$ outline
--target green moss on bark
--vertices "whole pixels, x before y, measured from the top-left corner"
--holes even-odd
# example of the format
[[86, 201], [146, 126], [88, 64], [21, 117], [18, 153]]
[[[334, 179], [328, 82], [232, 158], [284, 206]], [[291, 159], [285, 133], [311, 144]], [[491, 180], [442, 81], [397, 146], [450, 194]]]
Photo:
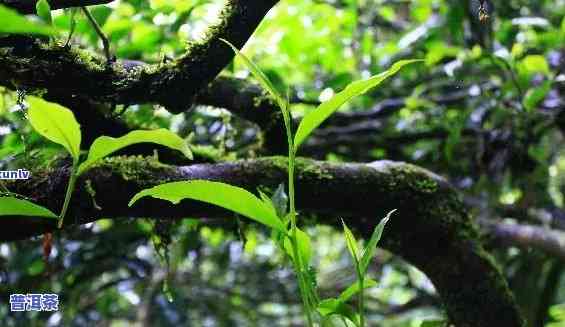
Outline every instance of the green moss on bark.
[[[383, 161], [370, 164], [341, 164], [321, 162], [300, 158], [297, 161], [297, 207], [303, 215], [310, 214], [319, 218], [317, 222], [339, 227], [339, 218], [344, 218], [357, 233], [367, 237], [387, 211], [396, 208], [397, 212], [388, 223], [381, 244], [422, 270], [433, 282], [443, 301], [448, 317], [457, 327], [489, 327], [496, 326], [521, 327], [525, 325], [513, 297], [499, 268], [490, 254], [484, 250], [476, 227], [459, 199], [455, 190], [439, 177], [423, 169], [408, 164]], [[127, 202], [140, 189], [171, 181], [198, 179], [219, 180], [254, 191], [259, 187], [275, 187], [286, 180], [287, 160], [284, 156], [209, 165], [203, 164], [184, 167], [174, 167], [161, 164], [153, 158], [127, 157], [116, 157], [101, 162], [83, 178], [90, 178], [97, 192], [97, 201], [102, 210], [93, 207], [88, 193], [80, 187], [73, 203], [73, 213], [81, 217], [179, 217], [190, 215], [226, 215], [223, 211], [196, 202], [184, 201], [175, 206], [163, 201], [148, 199], [131, 208], [127, 208]], [[18, 185], [25, 195], [36, 193], [28, 187], [46, 190], [45, 184], [24, 183]], [[65, 179], [54, 179], [49, 189], [64, 189]], [[57, 203], [61, 199], [44, 196], [40, 202], [53, 201]]]

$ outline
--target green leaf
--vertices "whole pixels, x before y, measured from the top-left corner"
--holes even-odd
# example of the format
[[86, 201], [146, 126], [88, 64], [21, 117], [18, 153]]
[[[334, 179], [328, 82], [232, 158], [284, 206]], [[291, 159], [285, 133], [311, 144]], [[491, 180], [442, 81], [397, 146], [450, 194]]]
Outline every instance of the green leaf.
[[272, 96], [278, 105], [282, 112], [285, 126], [288, 137], [289, 149], [292, 149], [293, 145], [292, 146], [291, 125], [291, 117], [289, 109], [289, 105], [288, 96], [285, 98], [278, 92], [272, 83], [269, 79], [261, 70], [257, 65], [244, 55], [234, 46], [226, 40], [220, 39], [229, 46], [230, 46], [237, 56], [239, 56], [244, 64], [256, 78], [264, 89]]
[[347, 246], [350, 253], [355, 262], [357, 266], [359, 262], [359, 251], [355, 237], [342, 219], [342, 223]]
[[365, 248], [360, 262], [360, 271], [363, 276], [365, 274], [376, 250], [376, 247], [382, 235], [382, 233], [386, 224], [389, 220], [392, 213], [393, 213], [397, 210], [395, 209], [389, 212], [381, 221], [375, 228], [372, 234], [370, 239]]
[[275, 208], [272, 202], [271, 198], [268, 197], [265, 193], [260, 190], [258, 190], [260, 197], [264, 204], [266, 205], [272, 210], [276, 212]]
[[[359, 283], [356, 279], [356, 281], [340, 294], [338, 299], [344, 303], [348, 301], [349, 299], [360, 291]], [[365, 278], [363, 283], [364, 289], [367, 289], [376, 286], [378, 283], [374, 280], [369, 278]]]
[[28, 265], [27, 265], [26, 269], [26, 273], [32, 276], [36, 276], [39, 275], [45, 271], [45, 265], [44, 261], [40, 260], [35, 260]]
[[321, 302], [318, 305], [317, 310], [322, 316], [326, 317], [332, 315], [339, 315], [348, 319], [352, 322], [357, 326], [359, 326], [360, 322], [359, 316], [352, 307], [343, 302], [338, 299], [332, 298], [321, 300]]
[[445, 327], [447, 324], [445, 320], [437, 319], [433, 319], [435, 320], [429, 320], [423, 321], [420, 325], [420, 327]]
[[3, 24], [0, 24], [0, 34], [6, 33], [9, 34], [35, 34], [48, 35], [52, 36], [57, 34], [56, 30], [50, 26], [40, 23], [31, 21], [24, 16], [19, 14], [15, 11], [0, 4], [0, 20]]
[[[308, 268], [310, 260], [312, 256], [312, 250], [310, 238], [306, 233], [301, 230], [297, 228], [296, 231], [298, 250], [298, 255], [300, 256], [302, 265], [304, 268]], [[285, 238], [284, 243], [284, 247], [286, 252], [293, 260], [297, 264], [298, 264], [294, 258], [294, 254], [292, 248], [292, 242], [289, 235]]]
[[46, 101], [36, 97], [28, 97], [27, 101], [30, 106], [28, 110], [28, 115], [30, 123], [37, 132], [48, 139], [63, 146], [71, 155], [75, 161], [78, 161], [80, 152], [81, 134], [80, 127], [73, 114], [70, 110], [57, 104]]
[[233, 45], [228, 41], [224, 39], [219, 39], [222, 41], [232, 48], [232, 49], [236, 54], [241, 59], [244, 64], [255, 77], [266, 91], [269, 92], [281, 108], [286, 107], [284, 98], [276, 89], [272, 83], [267, 77], [260, 69], [257, 65], [244, 55]]
[[[560, 303], [562, 304], [558, 304], [552, 305], [549, 309], [549, 316], [554, 320], [561, 322], [565, 321], [565, 303]], [[565, 23], [565, 19], [564, 17], [564, 21]]]
[[265, 225], [286, 233], [285, 227], [281, 221], [277, 216], [274, 210], [247, 190], [238, 187], [223, 183], [204, 180], [196, 180], [192, 181], [187, 181], [167, 183], [143, 190], [136, 194], [129, 203], [129, 207], [142, 198], [148, 196], [169, 201], [177, 205], [182, 199], [192, 199], [216, 205], [247, 217]]
[[38, 0], [36, 4], [36, 12], [39, 17], [46, 23], [49, 25], [52, 25], [52, 21], [51, 10], [49, 3], [45, 0]]
[[332, 314], [336, 312], [336, 310], [342, 302], [335, 298], [327, 298], [329, 299], [325, 299], [320, 302], [317, 309], [319, 313], [323, 316], [327, 316]]
[[0, 197], [0, 208], [2, 209], [0, 212], [0, 216], [19, 216], [42, 217], [58, 219], [58, 216], [56, 215], [48, 209], [38, 205], [26, 200], [13, 197]]
[[117, 138], [102, 136], [96, 139], [91, 146], [89, 151], [87, 160], [79, 166], [78, 174], [81, 174], [97, 161], [105, 157], [114, 152], [131, 145], [141, 143], [153, 143], [162, 145], [182, 152], [187, 158], [192, 159], [192, 153], [184, 140], [177, 135], [165, 129], [158, 129], [156, 130], [141, 130], [133, 131], [121, 137]]
[[287, 213], [288, 203], [288, 197], [285, 191], [285, 188], [284, 183], [280, 183], [275, 192], [271, 198], [272, 203], [276, 210], [278, 216], [281, 217], [285, 217]]
[[522, 59], [519, 66], [521, 73], [526, 74], [538, 73], [549, 74], [550, 69], [547, 61], [544, 56], [540, 55], [528, 55]]
[[299, 147], [312, 132], [329, 117], [344, 104], [355, 97], [363, 94], [377, 86], [386, 79], [399, 71], [403, 66], [423, 60], [403, 60], [396, 63], [389, 69], [366, 80], [355, 81], [350, 84], [342, 91], [336, 94], [329, 100], [319, 105], [318, 108], [308, 113], [302, 120], [297, 130], [294, 140], [295, 153]]
[[531, 111], [536, 108], [541, 101], [543, 101], [551, 89], [551, 81], [544, 81], [541, 85], [529, 89], [526, 93], [524, 97], [523, 103], [524, 107], [527, 111]]

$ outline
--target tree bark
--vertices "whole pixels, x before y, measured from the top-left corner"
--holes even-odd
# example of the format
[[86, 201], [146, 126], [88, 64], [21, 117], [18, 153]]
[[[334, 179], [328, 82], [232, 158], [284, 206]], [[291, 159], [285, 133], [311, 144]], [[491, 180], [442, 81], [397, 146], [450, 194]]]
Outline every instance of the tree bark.
[[[370, 164], [330, 163], [299, 159], [297, 165], [297, 203], [300, 213], [317, 216], [317, 223], [339, 226], [339, 217], [343, 219], [363, 237], [369, 237], [374, 227], [386, 212], [396, 208], [398, 212], [386, 227], [382, 245], [420, 269], [432, 280], [444, 302], [448, 317], [458, 327], [524, 326], [524, 322], [506, 283], [494, 260], [484, 249], [475, 225], [459, 200], [456, 191], [441, 178], [421, 168], [405, 163], [381, 161]], [[153, 217], [157, 218], [210, 217], [228, 219], [233, 215], [214, 206], [186, 200], [175, 206], [165, 201], [145, 198], [131, 208], [126, 205], [131, 197], [141, 189], [167, 182], [184, 180], [205, 179], [220, 181], [240, 186], [252, 191], [259, 187], [274, 188], [286, 178], [286, 158], [276, 157], [217, 164], [199, 164], [181, 167], [163, 165], [154, 160], [137, 157], [114, 157], [99, 164], [80, 179], [66, 221], [66, 228], [102, 218]], [[61, 205], [68, 176], [67, 168], [51, 171], [35, 171], [32, 179], [8, 184], [11, 190], [29, 197], [57, 212]], [[25, 238], [54, 228], [54, 224], [18, 217], [4, 217], [0, 222], [0, 240], [9, 240]], [[99, 209], [95, 206], [91, 195], [84, 186], [88, 179], [91, 183]]]
[[234, 57], [234, 51], [220, 39], [229, 40], [236, 48], [242, 48], [269, 10], [276, 4], [279, 0], [227, 0], [219, 18], [219, 22], [209, 28], [206, 39], [190, 43], [185, 54], [169, 63], [131, 67], [119, 63], [110, 64], [84, 51], [55, 44], [51, 45], [43, 44], [29, 37], [10, 37], [0, 38], [0, 85], [13, 89], [35, 90], [40, 89], [55, 93], [65, 92], [100, 102], [123, 104], [154, 103], [162, 105], [172, 112], [177, 113], [187, 110], [192, 106], [194, 98], [200, 90], [211, 82]]

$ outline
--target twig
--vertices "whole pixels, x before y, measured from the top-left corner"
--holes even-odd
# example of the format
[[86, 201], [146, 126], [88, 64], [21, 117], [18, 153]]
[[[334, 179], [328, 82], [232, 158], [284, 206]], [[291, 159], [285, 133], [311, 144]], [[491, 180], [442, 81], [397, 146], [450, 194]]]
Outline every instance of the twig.
[[108, 38], [106, 36], [98, 23], [87, 8], [83, 6], [81, 9], [85, 15], [92, 25], [100, 39], [102, 40], [105, 56], [107, 60], [107, 63], [111, 63], [115, 60], [113, 59], [110, 53], [110, 46]]

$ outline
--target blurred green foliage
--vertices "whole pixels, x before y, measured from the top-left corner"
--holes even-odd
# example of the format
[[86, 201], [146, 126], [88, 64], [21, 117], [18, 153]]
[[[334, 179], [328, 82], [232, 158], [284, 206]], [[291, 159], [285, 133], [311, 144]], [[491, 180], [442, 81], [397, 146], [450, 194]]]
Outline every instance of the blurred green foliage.
[[[476, 10], [478, 1], [434, 0], [393, 1], [385, 0], [284, 0], [272, 9], [242, 51], [262, 68], [280, 91], [291, 85], [292, 114], [298, 119], [353, 81], [384, 71], [392, 63], [405, 58], [425, 58], [425, 64], [408, 66], [381, 87], [343, 107], [339, 122], [322, 129], [303, 145], [303, 155], [333, 161], [404, 160], [442, 174], [459, 189], [477, 217], [503, 217], [560, 230], [564, 229], [565, 153], [562, 146], [565, 127], [565, 1], [537, 0], [498, 1], [488, 7], [490, 19], [480, 23]], [[7, 305], [0, 306], [0, 326], [129, 326], [135, 323], [157, 326], [292, 326], [302, 322], [296, 282], [264, 230], [245, 222], [199, 224], [196, 216], [171, 224], [149, 220], [103, 220], [77, 228], [56, 238], [48, 267], [42, 259], [40, 238], [0, 244], [0, 299], [8, 299], [9, 293], [57, 292], [62, 300], [60, 313], [10, 313]], [[223, 6], [223, 0], [121, 0], [88, 8], [110, 40], [110, 49], [118, 58], [157, 63], [181, 56], [189, 43], [200, 39]], [[261, 144], [257, 127], [221, 109], [199, 106], [189, 114], [171, 115], [164, 109], [145, 104], [131, 106], [119, 117], [135, 128], [171, 128], [210, 156], [230, 159], [256, 157]], [[426, 320], [443, 319], [439, 298], [429, 281], [417, 270], [387, 252], [379, 251], [368, 275], [380, 284], [366, 291], [367, 318], [371, 325], [390, 327], [416, 327]], [[563, 326], [565, 289], [558, 260], [535, 249], [505, 248], [488, 242], [532, 326]], [[32, 130], [18, 104], [24, 92], [0, 88], [0, 169], [18, 168], [22, 161], [35, 167], [66, 164], [63, 153]], [[313, 226], [309, 231], [316, 251], [317, 281], [324, 297], [335, 297], [355, 279], [342, 234], [326, 226]], [[82, 12], [52, 11], [52, 24], [61, 32], [57, 40], [63, 42], [75, 19], [70, 45], [103, 54], [101, 40]], [[238, 58], [222, 74], [242, 78], [251, 76]]]

